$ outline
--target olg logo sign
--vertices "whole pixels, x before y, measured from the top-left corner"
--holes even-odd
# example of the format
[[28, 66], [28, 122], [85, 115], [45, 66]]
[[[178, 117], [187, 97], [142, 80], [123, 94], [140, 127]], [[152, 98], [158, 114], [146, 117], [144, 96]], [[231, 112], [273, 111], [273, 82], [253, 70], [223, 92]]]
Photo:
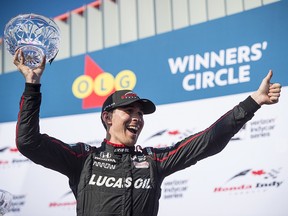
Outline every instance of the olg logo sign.
[[91, 77], [86, 75], [82, 75], [75, 79], [73, 83], [72, 89], [74, 96], [80, 99], [86, 98], [92, 94], [93, 92], [97, 95], [102, 96], [106, 96], [110, 94], [114, 89], [116, 90], [127, 89], [132, 89], [135, 87], [136, 81], [136, 77], [134, 73], [132, 71], [128, 70], [124, 70], [120, 72], [119, 72], [115, 78], [112, 74], [111, 74], [107, 72], [102, 73], [99, 75], [94, 79]]
[[133, 71], [129, 70], [124, 70], [120, 71], [114, 76], [110, 73], [105, 71], [101, 68], [87, 55], [85, 58], [85, 65], [84, 74], [76, 78], [73, 83], [72, 88], [73, 95], [77, 98], [82, 100], [82, 105], [84, 109], [91, 108], [101, 107], [106, 97], [116, 90], [129, 89], [133, 90], [135, 86], [137, 81], [136, 76]]

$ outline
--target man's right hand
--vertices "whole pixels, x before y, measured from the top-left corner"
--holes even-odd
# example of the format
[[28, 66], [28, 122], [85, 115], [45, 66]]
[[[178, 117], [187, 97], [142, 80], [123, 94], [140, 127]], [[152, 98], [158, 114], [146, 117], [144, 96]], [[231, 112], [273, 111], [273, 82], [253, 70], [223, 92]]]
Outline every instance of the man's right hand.
[[32, 83], [39, 84], [40, 82], [41, 77], [44, 71], [46, 63], [46, 56], [43, 57], [41, 64], [37, 67], [32, 69], [25, 65], [24, 64], [25, 61], [23, 52], [19, 49], [18, 49], [15, 54], [14, 57], [14, 63], [17, 67], [18, 69], [23, 75], [26, 81], [26, 83]]

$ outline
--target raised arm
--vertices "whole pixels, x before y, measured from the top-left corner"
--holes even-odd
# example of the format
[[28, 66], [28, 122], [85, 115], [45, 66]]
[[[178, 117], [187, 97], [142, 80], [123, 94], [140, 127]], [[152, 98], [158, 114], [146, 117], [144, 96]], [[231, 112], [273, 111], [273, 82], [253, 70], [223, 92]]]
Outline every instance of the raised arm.
[[163, 149], [154, 149], [154, 158], [158, 163], [159, 171], [164, 177], [172, 173], [192, 165], [205, 158], [216, 154], [223, 150], [229, 142], [232, 137], [243, 127], [243, 125], [253, 117], [255, 112], [264, 104], [274, 104], [278, 102], [281, 90], [281, 85], [278, 83], [272, 84], [270, 83], [272, 76], [272, 71], [270, 71], [262, 81], [258, 89], [247, 98], [221, 117], [208, 128], [196, 134], [187, 137], [171, 147]]
[[16, 129], [16, 144], [19, 151], [25, 156], [34, 162], [62, 173], [71, 179], [77, 181], [81, 171], [82, 162], [89, 152], [83, 150], [86, 149], [92, 150], [89, 146], [84, 147], [84, 144], [70, 145], [65, 143], [60, 140], [56, 139], [45, 134], [40, 133], [39, 119], [41, 102], [42, 97], [40, 89], [41, 87], [40, 80], [45, 68], [45, 57], [39, 67], [32, 69], [23, 64], [25, 60], [22, 52], [18, 50], [15, 55], [14, 59], [14, 63], [17, 67], [24, 77], [26, 82], [24, 91], [20, 101], [20, 109], [19, 111]]

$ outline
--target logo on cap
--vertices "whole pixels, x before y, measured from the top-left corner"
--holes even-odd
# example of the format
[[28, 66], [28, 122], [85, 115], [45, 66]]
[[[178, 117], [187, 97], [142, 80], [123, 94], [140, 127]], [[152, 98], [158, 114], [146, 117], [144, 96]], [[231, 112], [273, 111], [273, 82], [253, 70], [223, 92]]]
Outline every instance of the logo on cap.
[[132, 98], [139, 99], [138, 95], [136, 93], [132, 92], [129, 92], [121, 96], [121, 99], [131, 99]]

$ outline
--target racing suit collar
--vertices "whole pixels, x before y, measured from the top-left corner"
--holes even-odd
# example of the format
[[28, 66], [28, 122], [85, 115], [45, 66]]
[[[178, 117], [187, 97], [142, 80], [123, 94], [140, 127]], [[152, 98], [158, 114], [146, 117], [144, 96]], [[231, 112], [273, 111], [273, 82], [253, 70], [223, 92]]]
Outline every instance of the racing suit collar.
[[104, 139], [104, 143], [107, 144], [107, 148], [109, 145], [112, 149], [115, 155], [116, 154], [123, 154], [132, 153], [136, 150], [134, 150], [134, 145], [133, 147], [129, 147], [123, 144], [121, 144], [113, 143], [109, 141], [106, 139]]

